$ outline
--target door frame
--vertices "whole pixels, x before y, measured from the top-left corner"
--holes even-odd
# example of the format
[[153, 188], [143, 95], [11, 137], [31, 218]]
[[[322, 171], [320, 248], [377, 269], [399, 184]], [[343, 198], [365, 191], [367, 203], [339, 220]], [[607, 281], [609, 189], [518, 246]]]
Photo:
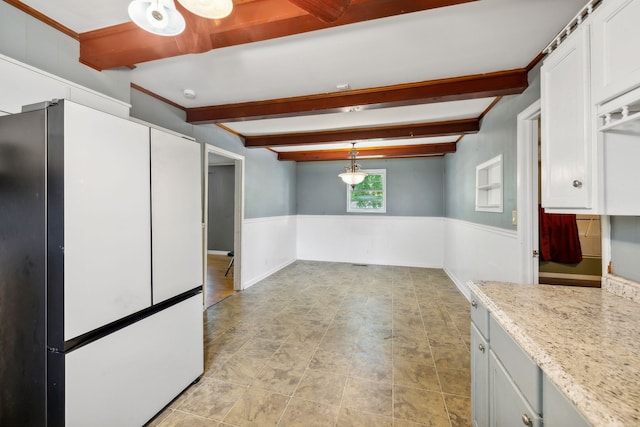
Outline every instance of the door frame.
[[208, 154], [213, 153], [220, 156], [228, 158], [233, 161], [235, 174], [234, 197], [234, 256], [233, 287], [235, 291], [244, 289], [242, 278], [242, 257], [244, 245], [242, 228], [244, 217], [244, 177], [245, 173], [244, 164], [245, 160], [244, 156], [209, 144], [204, 144], [203, 167], [203, 187], [204, 191], [203, 204], [203, 210], [204, 214], [203, 221], [203, 280], [205, 292], [206, 288], [207, 259], [208, 249]]
[[517, 223], [517, 232], [521, 255], [521, 268], [520, 281], [524, 284], [539, 284], [539, 256], [532, 255], [534, 250], [539, 252], [538, 221], [538, 152], [539, 124], [541, 113], [541, 103], [539, 99], [517, 115], [517, 212], [519, 213]]

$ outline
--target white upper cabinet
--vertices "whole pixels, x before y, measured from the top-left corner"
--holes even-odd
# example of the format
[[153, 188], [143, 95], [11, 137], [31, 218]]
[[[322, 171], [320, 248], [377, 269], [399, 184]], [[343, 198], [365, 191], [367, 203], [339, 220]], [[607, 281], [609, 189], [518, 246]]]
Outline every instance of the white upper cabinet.
[[640, 56], [639, 52], [640, 38], [640, 0], [604, 0], [603, 4], [594, 13], [592, 24], [592, 86], [594, 103], [600, 104], [631, 89], [640, 86]]
[[542, 135], [541, 139], [542, 181], [542, 206], [549, 209], [559, 209], [564, 211], [593, 212], [597, 211], [597, 147], [593, 140], [591, 96], [590, 98], [590, 31], [589, 22], [585, 21], [556, 48], [546, 59], [541, 69], [541, 111]]
[[202, 237], [201, 178], [200, 143], [151, 128], [151, 197], [152, 201], [153, 297], [154, 304], [165, 300], [202, 285], [202, 254], [203, 248]]

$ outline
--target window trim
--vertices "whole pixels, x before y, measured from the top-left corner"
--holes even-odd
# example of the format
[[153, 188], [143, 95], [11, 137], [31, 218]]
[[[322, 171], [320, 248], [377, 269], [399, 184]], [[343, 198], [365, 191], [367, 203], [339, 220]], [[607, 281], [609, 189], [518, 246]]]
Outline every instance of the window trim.
[[383, 200], [382, 207], [378, 209], [354, 208], [351, 207], [351, 199], [352, 187], [346, 183], [346, 207], [348, 213], [361, 213], [382, 214], [386, 213], [387, 201], [387, 190], [386, 179], [387, 169], [366, 169], [368, 170], [361, 170], [369, 175], [378, 175], [382, 176], [382, 184]]

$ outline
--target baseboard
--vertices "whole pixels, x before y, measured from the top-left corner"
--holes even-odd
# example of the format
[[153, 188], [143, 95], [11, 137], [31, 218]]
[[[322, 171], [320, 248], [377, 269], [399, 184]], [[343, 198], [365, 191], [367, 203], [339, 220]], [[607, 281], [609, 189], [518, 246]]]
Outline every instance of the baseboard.
[[208, 250], [207, 253], [209, 255], [225, 255], [225, 256], [231, 251], [214, 250]]
[[445, 273], [453, 282], [461, 293], [470, 301], [471, 297], [470, 296], [470, 290], [468, 284], [465, 283], [460, 280], [450, 271], [446, 268], [442, 267], [442, 268]]
[[241, 285], [243, 290], [248, 288], [277, 272], [282, 269], [288, 266], [296, 261], [296, 259], [291, 259], [281, 264], [246, 282]]

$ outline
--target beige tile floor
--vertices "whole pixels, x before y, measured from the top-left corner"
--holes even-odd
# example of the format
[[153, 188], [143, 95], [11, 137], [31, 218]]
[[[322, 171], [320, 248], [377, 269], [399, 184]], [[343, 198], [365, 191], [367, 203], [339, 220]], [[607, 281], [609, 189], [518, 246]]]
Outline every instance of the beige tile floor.
[[151, 422], [150, 426], [165, 427], [188, 426], [364, 426], [369, 427], [470, 426], [469, 304], [442, 270], [431, 269], [298, 261], [246, 290], [235, 294], [205, 311], [205, 372], [200, 382], [190, 387]]

